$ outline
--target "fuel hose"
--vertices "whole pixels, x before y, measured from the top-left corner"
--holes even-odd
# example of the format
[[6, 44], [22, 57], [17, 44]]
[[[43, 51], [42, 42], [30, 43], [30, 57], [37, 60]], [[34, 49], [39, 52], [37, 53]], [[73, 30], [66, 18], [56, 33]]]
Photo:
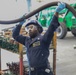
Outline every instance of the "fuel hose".
[[[13, 20], [5, 21], [0, 20], [0, 24], [12, 24], [23, 21], [25, 19], [27, 19], [39, 12], [42, 11], [42, 10], [52, 6], [57, 6], [57, 5], [59, 1], [55, 1], [55, 2], [48, 3], [40, 7], [29, 13], [21, 18]], [[66, 4], [66, 8], [73, 13], [73, 14], [76, 18], [76, 12], [73, 7], [72, 7], [68, 4], [64, 2]]]

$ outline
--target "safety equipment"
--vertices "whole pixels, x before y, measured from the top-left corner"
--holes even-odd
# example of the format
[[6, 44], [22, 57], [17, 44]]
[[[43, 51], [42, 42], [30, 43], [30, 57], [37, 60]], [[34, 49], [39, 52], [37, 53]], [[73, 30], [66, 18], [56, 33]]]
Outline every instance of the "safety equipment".
[[55, 11], [58, 12], [58, 13], [66, 7], [66, 4], [63, 2], [59, 2], [57, 7]]
[[[19, 25], [23, 25], [26, 21], [26, 19], [22, 20], [24, 21], [19, 22]], [[21, 16], [24, 17], [26, 15]]]
[[25, 22], [25, 20], [24, 20], [20, 22], [19, 21], [19, 25], [23, 25]]
[[40, 23], [36, 20], [32, 20], [28, 22], [25, 27], [26, 27], [32, 24], [38, 27], [39, 29], [39, 33], [42, 33], [43, 29]]

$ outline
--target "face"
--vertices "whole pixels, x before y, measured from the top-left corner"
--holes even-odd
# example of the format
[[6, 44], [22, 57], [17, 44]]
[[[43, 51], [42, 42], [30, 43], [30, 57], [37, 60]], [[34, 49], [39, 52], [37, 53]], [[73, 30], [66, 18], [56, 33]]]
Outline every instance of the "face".
[[33, 38], [37, 36], [38, 32], [37, 26], [36, 26], [32, 24], [26, 27], [26, 31], [28, 31], [30, 37]]

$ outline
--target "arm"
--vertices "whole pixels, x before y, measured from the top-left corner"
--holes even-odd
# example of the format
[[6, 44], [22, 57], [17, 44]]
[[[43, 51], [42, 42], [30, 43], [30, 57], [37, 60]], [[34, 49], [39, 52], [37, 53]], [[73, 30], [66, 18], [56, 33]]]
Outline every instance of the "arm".
[[65, 8], [65, 3], [58, 3], [58, 7], [56, 9], [52, 20], [48, 29], [45, 34], [44, 33], [43, 39], [45, 42], [45, 43], [49, 45], [53, 37], [54, 33], [54, 32], [58, 27], [60, 25], [58, 21], [58, 16], [59, 12]]
[[25, 45], [25, 41], [27, 37], [20, 35], [20, 30], [22, 26], [23, 25], [18, 24], [20, 25], [16, 25], [16, 26], [13, 30], [13, 32], [12, 37], [18, 42], [24, 45]]
[[49, 27], [48, 28], [48, 29], [45, 34], [44, 33], [43, 39], [46, 44], [50, 44], [51, 41], [54, 35], [54, 32], [58, 27], [60, 25], [58, 21], [58, 13], [56, 11], [55, 13]]

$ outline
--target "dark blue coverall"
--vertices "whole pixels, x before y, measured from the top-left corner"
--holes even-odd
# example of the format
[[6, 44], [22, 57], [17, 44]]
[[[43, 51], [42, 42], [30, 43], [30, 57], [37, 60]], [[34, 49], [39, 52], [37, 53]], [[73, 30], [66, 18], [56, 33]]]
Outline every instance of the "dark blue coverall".
[[[58, 17], [54, 15], [52, 20], [48, 29], [45, 33], [46, 34], [42, 35], [41, 34], [36, 37], [32, 40], [32, 38], [25, 36], [19, 34], [21, 27], [21, 25], [17, 25], [13, 31], [13, 38], [18, 42], [24, 45], [25, 45], [26, 49], [27, 47], [27, 51], [30, 67], [32, 67], [34, 68], [34, 71], [31, 71], [31, 75], [53, 75], [53, 73], [49, 68], [48, 65], [49, 49], [49, 46], [53, 37], [54, 33], [54, 32], [60, 24], [59, 25], [58, 18]], [[50, 71], [51, 72], [44, 71], [47, 69], [49, 69]]]

